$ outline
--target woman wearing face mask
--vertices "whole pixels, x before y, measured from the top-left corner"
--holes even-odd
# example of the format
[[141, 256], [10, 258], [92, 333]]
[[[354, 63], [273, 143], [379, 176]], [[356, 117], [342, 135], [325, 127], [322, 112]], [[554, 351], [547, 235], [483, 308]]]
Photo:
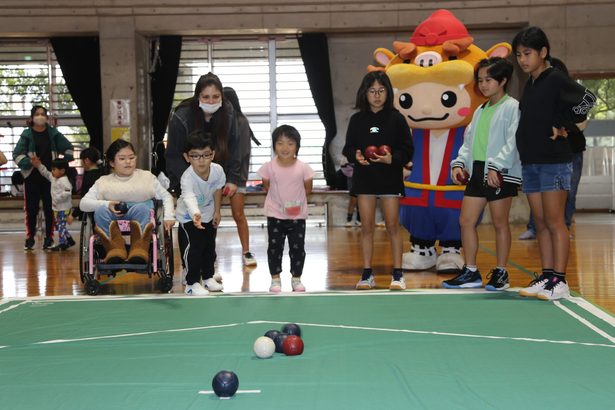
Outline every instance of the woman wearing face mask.
[[45, 237], [42, 249], [50, 249], [53, 245], [53, 217], [51, 197], [51, 183], [38, 172], [32, 165], [32, 159], [37, 158], [50, 170], [52, 160], [61, 156], [69, 162], [73, 160], [73, 147], [66, 137], [55, 128], [48, 124], [48, 115], [46, 107], [35, 105], [32, 109], [28, 128], [23, 131], [13, 153], [14, 162], [18, 165], [24, 177], [26, 221], [26, 238], [24, 250], [32, 250], [35, 244], [36, 222], [39, 209], [39, 202], [42, 198], [45, 217]]
[[[223, 100], [223, 85], [217, 76], [211, 72], [200, 77], [196, 84], [194, 95], [180, 103], [171, 114], [169, 122], [167, 145], [165, 154], [167, 174], [170, 180], [170, 189], [176, 196], [180, 196], [180, 182], [183, 172], [190, 166], [184, 159], [183, 154], [187, 138], [194, 130], [202, 130], [211, 134], [213, 139], [213, 149], [216, 153], [214, 161], [218, 163], [223, 167], [226, 177], [226, 183], [223, 189], [223, 195], [232, 197], [237, 190], [237, 186], [245, 186], [246, 178], [241, 172], [241, 156], [236, 115], [230, 102]], [[178, 230], [178, 241], [181, 255], [183, 255], [189, 240], [182, 230]], [[186, 272], [184, 268], [182, 279]]]
[[209, 73], [200, 77], [196, 84], [194, 95], [180, 103], [172, 113], [169, 121], [167, 146], [165, 154], [167, 174], [170, 180], [170, 188], [178, 195], [180, 180], [183, 173], [189, 165], [182, 156], [186, 139], [189, 134], [196, 130], [201, 130], [211, 133], [214, 137], [214, 149], [216, 153], [215, 161], [224, 167], [227, 182], [223, 191], [224, 195], [233, 196], [239, 186], [245, 185], [245, 177], [241, 176], [237, 124], [236, 115], [231, 104], [223, 99], [223, 90], [222, 83], [214, 73]]

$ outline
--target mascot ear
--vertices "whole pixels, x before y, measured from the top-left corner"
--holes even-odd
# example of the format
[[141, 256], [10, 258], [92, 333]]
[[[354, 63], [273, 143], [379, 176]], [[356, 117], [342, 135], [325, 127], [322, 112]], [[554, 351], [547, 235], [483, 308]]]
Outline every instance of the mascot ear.
[[398, 53], [401, 59], [406, 60], [411, 60], [415, 57], [416, 49], [416, 45], [410, 42], [406, 42], [394, 41], [393, 46], [394, 50]]
[[488, 50], [487, 49], [486, 53], [489, 58], [493, 57], [497, 57], [506, 58], [511, 54], [512, 50], [512, 48], [510, 44], [503, 42], [504, 43], [499, 43], [493, 46]]
[[383, 66], [385, 66], [393, 59], [394, 55], [390, 50], [383, 48], [379, 48], [374, 51], [374, 52], [373, 56], [376, 61]]

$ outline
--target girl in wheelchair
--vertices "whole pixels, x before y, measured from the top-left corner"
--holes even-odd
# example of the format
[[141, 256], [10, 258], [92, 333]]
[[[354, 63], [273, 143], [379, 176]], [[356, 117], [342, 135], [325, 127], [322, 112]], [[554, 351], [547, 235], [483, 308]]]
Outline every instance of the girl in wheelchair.
[[[119, 139], [110, 145], [105, 154], [106, 160], [111, 170], [111, 174], [100, 177], [81, 200], [80, 209], [84, 212], [94, 212], [95, 232], [100, 238], [106, 253], [103, 263], [111, 264], [124, 263], [145, 264], [149, 262], [149, 248], [154, 226], [151, 222], [151, 211], [154, 205], [152, 198], [162, 200], [164, 209], [164, 226], [166, 230], [171, 230], [175, 222], [173, 198], [162, 186], [151, 172], [135, 168], [137, 159], [133, 145], [125, 140]], [[128, 253], [117, 220], [130, 220], [130, 249]]]

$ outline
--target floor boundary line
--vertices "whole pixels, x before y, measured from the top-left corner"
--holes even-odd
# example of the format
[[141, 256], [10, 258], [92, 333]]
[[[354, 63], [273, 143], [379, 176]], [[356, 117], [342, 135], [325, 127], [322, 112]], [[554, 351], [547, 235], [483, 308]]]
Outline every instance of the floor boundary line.
[[554, 301], [553, 304], [575, 319], [596, 333], [610, 341], [615, 346], [615, 338], [601, 329], [591, 323], [587, 320], [563, 305], [558, 301]]

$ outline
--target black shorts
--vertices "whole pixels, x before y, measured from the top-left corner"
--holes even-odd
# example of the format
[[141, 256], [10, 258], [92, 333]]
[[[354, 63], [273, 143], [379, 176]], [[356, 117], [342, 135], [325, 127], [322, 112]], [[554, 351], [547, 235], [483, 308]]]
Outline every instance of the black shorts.
[[510, 197], [514, 197], [518, 195], [518, 191], [519, 185], [505, 181], [502, 186], [498, 188], [494, 188], [487, 185], [487, 182], [484, 178], [484, 172], [485, 162], [481, 161], [473, 161], [472, 175], [466, 187], [464, 195], [470, 197], [475, 197], [486, 198], [488, 202], [490, 202]]

